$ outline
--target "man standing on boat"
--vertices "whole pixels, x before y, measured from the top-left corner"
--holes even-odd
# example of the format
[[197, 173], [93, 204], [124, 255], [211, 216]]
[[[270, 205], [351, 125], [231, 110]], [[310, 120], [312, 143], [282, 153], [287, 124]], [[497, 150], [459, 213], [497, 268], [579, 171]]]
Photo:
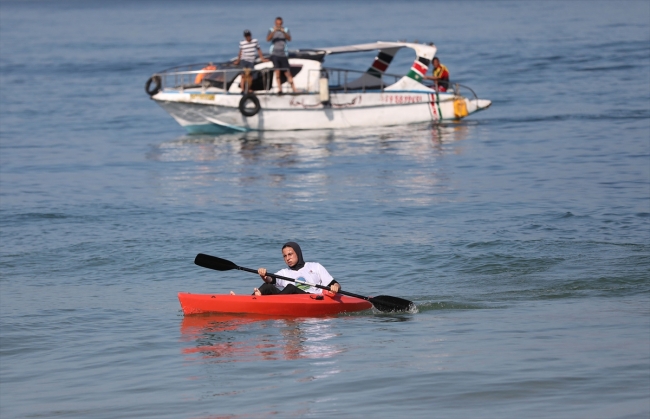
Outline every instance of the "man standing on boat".
[[439, 58], [434, 56], [433, 61], [433, 76], [425, 76], [425, 79], [434, 81], [438, 88], [438, 91], [442, 92], [446, 92], [449, 87], [449, 71], [445, 65], [441, 64]]
[[282, 95], [282, 90], [280, 73], [281, 69], [285, 69], [285, 75], [292, 88], [293, 92], [296, 92], [291, 73], [287, 54], [288, 50], [287, 46], [287, 42], [292, 40], [290, 33], [288, 28], [283, 27], [283, 20], [281, 17], [277, 17], [275, 21], [275, 26], [269, 29], [267, 37], [267, 41], [271, 42], [271, 53], [270, 57], [275, 69], [275, 73], [278, 89], [278, 93]]
[[250, 75], [251, 70], [253, 69], [256, 56], [256, 52], [259, 56], [261, 61], [264, 62], [268, 61], [264, 57], [258, 42], [257, 39], [252, 39], [252, 35], [249, 30], [245, 30], [243, 34], [245, 39], [240, 42], [238, 58], [234, 62], [235, 65], [241, 64], [241, 66], [244, 70], [244, 73], [241, 78], [240, 87], [242, 91], [246, 90], [247, 93], [252, 83], [252, 79]]

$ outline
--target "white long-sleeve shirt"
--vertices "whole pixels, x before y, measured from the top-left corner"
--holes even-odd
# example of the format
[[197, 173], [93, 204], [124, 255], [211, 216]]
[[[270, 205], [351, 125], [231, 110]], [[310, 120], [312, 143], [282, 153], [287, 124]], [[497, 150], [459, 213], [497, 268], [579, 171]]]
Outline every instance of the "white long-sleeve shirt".
[[[317, 285], [328, 286], [333, 280], [333, 278], [321, 264], [313, 262], [306, 262], [302, 268], [296, 271], [286, 268], [275, 273], [279, 275], [296, 279]], [[287, 285], [292, 284], [306, 292], [316, 294], [322, 294], [322, 289], [302, 284], [287, 281], [280, 279], [276, 279], [276, 286], [281, 289]]]

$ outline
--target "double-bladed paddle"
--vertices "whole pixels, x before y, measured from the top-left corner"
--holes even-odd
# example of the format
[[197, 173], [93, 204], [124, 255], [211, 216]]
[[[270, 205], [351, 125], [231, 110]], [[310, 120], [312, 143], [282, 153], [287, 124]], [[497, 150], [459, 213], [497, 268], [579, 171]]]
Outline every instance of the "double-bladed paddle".
[[[374, 297], [368, 297], [352, 293], [345, 291], [339, 290], [338, 293], [368, 301], [378, 310], [384, 312], [406, 311], [411, 309], [414, 305], [412, 301], [396, 297], [383, 295]], [[257, 270], [252, 269], [239, 266], [228, 260], [200, 253], [196, 256], [195, 261], [196, 265], [210, 269], [221, 271], [236, 270], [240, 270], [258, 274]], [[324, 286], [310, 283], [274, 274], [267, 273], [267, 276], [274, 278], [308, 285], [325, 290], [330, 290], [330, 286]]]

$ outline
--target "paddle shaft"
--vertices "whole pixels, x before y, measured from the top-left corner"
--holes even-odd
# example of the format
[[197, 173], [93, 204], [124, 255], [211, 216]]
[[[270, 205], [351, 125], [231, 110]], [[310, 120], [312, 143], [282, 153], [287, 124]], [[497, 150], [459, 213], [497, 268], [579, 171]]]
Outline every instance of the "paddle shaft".
[[[309, 283], [304, 281], [298, 280], [292, 278], [274, 274], [268, 273], [265, 275], [276, 279], [281, 279], [287, 281], [308, 285], [317, 288], [325, 290], [331, 291], [329, 286], [324, 286], [316, 284]], [[367, 297], [360, 295], [344, 291], [339, 289], [338, 293], [349, 296], [362, 299], [370, 302], [370, 297]], [[259, 274], [257, 270], [239, 266], [237, 266], [237, 269], [253, 273]]]

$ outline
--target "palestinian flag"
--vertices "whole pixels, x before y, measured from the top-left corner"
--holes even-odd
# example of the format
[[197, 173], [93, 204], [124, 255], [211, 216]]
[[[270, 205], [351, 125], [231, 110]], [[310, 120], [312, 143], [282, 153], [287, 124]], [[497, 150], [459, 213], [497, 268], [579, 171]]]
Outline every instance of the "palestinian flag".
[[422, 57], [418, 57], [418, 58], [413, 64], [407, 76], [408, 77], [413, 79], [418, 82], [422, 81], [428, 69], [429, 61], [428, 59]]
[[394, 51], [392, 55], [380, 50], [372, 65], [368, 68], [369, 69], [365, 72], [377, 78], [381, 78], [383, 74], [390, 64], [394, 56]]

